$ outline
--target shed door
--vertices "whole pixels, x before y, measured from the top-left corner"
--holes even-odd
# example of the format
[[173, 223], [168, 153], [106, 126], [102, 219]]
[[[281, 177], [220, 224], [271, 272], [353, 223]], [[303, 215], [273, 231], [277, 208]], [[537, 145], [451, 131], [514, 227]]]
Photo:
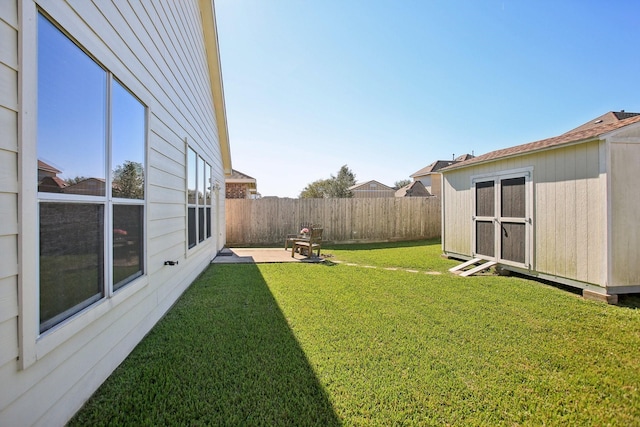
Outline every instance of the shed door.
[[501, 229], [500, 238], [501, 260], [505, 260], [525, 264], [526, 234], [526, 203], [525, 180], [524, 176], [516, 178], [502, 179], [500, 183], [501, 194], [500, 213], [498, 220]]
[[475, 187], [476, 199], [475, 232], [476, 236], [475, 241], [476, 247], [475, 251], [476, 255], [483, 255], [490, 258], [495, 258], [495, 222], [496, 218], [495, 211], [495, 183], [492, 179], [491, 181], [477, 182]]
[[528, 215], [528, 188], [526, 176], [510, 176], [498, 177], [479, 180], [474, 183], [475, 193], [474, 238], [474, 256], [510, 264], [528, 265], [529, 220]]

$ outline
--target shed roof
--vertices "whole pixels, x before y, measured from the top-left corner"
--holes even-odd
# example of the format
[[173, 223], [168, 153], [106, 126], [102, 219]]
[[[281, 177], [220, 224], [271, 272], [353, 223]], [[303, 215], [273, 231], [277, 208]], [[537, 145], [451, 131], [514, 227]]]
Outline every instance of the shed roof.
[[640, 115], [636, 115], [628, 118], [609, 123], [598, 124], [598, 125], [581, 130], [570, 132], [554, 137], [490, 152], [473, 158], [469, 160], [451, 165], [441, 170], [444, 172], [482, 163], [548, 149], [593, 140], [600, 136], [617, 129], [640, 122]]

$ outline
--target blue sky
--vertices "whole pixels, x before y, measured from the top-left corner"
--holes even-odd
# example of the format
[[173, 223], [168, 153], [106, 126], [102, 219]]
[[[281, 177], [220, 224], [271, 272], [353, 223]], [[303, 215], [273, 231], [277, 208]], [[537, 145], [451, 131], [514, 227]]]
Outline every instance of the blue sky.
[[360, 182], [374, 179], [390, 186], [434, 161], [473, 152], [477, 155], [493, 150], [555, 136], [609, 111], [640, 111], [640, 54], [636, 51], [640, 35], [640, 2], [633, 0], [610, 1], [570, 0], [372, 0], [314, 1], [292, 0], [215, 0], [233, 167], [257, 179], [258, 191], [264, 196], [296, 197], [308, 183], [334, 175], [346, 163]]

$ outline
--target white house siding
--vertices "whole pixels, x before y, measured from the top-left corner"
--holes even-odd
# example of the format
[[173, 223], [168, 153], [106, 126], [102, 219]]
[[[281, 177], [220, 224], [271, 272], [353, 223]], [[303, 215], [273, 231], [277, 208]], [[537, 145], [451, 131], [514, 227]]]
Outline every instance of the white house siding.
[[[3, 0], [0, 4], [0, 127], [3, 136], [0, 140], [0, 311], [0, 425], [63, 425], [171, 306], [223, 245], [224, 197], [214, 194], [213, 236], [188, 251], [186, 243], [186, 143], [194, 148], [213, 168], [212, 180], [225, 183], [219, 142], [199, 4], [197, 0], [90, 1], [84, 0], [55, 1]], [[19, 245], [35, 247], [36, 231], [30, 231], [19, 237], [18, 193], [21, 179], [29, 179], [30, 169], [18, 175], [18, 149], [22, 150], [22, 164], [36, 164], [34, 139], [18, 140], [18, 57], [18, 38], [35, 41], [36, 4], [129, 89], [148, 107], [146, 222], [146, 276], [91, 307], [34, 342], [24, 344], [33, 349], [33, 361], [21, 369], [18, 316], [18, 275], [26, 266], [17, 264]], [[26, 295], [35, 295], [38, 284], [31, 281], [22, 284]], [[33, 65], [36, 52], [21, 53]], [[164, 266], [165, 260], [179, 260], [178, 266]], [[24, 229], [37, 229], [34, 223], [20, 225]], [[33, 268], [37, 256], [35, 252], [28, 264]], [[36, 81], [24, 81], [24, 87], [35, 86]], [[34, 133], [35, 121], [26, 124]], [[22, 19], [18, 20], [18, 7], [22, 7]], [[23, 71], [23, 80], [33, 75]], [[30, 324], [37, 327], [37, 319], [31, 319]], [[25, 304], [38, 304], [33, 299]]]
[[590, 142], [496, 161], [445, 173], [443, 184], [444, 197], [443, 204], [443, 250], [448, 253], [472, 256], [472, 221], [473, 211], [471, 185], [471, 176], [529, 167], [533, 167], [533, 243], [534, 250], [531, 261], [533, 270], [541, 273], [606, 286], [606, 177], [600, 153], [602, 148], [600, 142]]
[[[15, 365], [15, 361], [18, 355], [18, 287], [18, 255], [17, 251], [18, 237], [18, 98], [17, 93], [18, 67], [17, 32], [18, 22], [17, 4], [15, 0], [9, 0], [0, 10], [0, 165], [0, 373]], [[4, 388], [6, 383], [0, 381], [0, 390]], [[0, 391], [0, 399], [4, 393]]]
[[611, 167], [610, 197], [611, 233], [611, 287], [640, 286], [640, 200], [638, 186], [638, 168], [640, 164], [640, 143], [611, 143], [610, 147]]

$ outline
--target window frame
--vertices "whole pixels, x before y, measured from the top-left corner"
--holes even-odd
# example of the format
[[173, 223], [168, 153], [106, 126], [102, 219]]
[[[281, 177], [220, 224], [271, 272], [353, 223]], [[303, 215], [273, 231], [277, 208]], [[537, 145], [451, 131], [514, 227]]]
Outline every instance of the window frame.
[[[98, 301], [81, 310], [44, 332], [40, 334], [39, 302], [39, 254], [39, 230], [39, 205], [41, 201], [61, 202], [72, 201], [63, 195], [51, 193], [46, 195], [46, 200], [40, 199], [37, 187], [38, 181], [36, 172], [38, 161], [37, 127], [38, 91], [38, 46], [37, 39], [39, 14], [50, 22], [69, 40], [113, 78], [119, 70], [124, 74], [126, 70], [121, 68], [108, 69], [89, 52], [93, 51], [100, 52], [100, 46], [83, 35], [82, 29], [73, 21], [59, 22], [33, 2], [21, 2], [19, 17], [20, 31], [18, 36], [20, 77], [18, 81], [18, 100], [21, 107], [18, 114], [19, 144], [19, 167], [20, 173], [18, 183], [19, 231], [18, 236], [18, 340], [19, 344], [18, 367], [21, 371], [33, 365], [40, 358], [59, 347], [63, 343], [121, 304], [127, 301], [148, 284], [148, 216], [147, 212], [149, 183], [146, 178], [144, 184], [145, 199], [141, 201], [144, 218], [142, 225], [142, 239], [143, 275], [136, 278], [116, 292], [104, 296]], [[145, 177], [148, 171], [149, 127], [150, 106], [125, 85], [123, 80], [116, 78], [118, 82], [144, 106], [144, 147]], [[80, 196], [72, 202], [98, 203], [95, 196]], [[104, 233], [109, 236], [111, 213], [105, 216]], [[80, 34], [83, 40], [76, 39], [70, 34]], [[110, 259], [104, 270], [112, 270]], [[104, 242], [104, 249], [111, 253], [111, 248]], [[112, 289], [109, 276], [109, 286], [102, 286]], [[109, 203], [104, 202], [105, 209]]]
[[[213, 207], [212, 194], [213, 190], [211, 180], [212, 180], [213, 172], [210, 162], [201, 155], [195, 147], [189, 144], [185, 137], [185, 169], [187, 178], [185, 184], [185, 213], [186, 217], [185, 244], [186, 248], [185, 252], [187, 255], [195, 249], [202, 246], [214, 236], [211, 230]], [[193, 198], [191, 202], [189, 193], [191, 190], [189, 180], [192, 173], [195, 174], [195, 192]], [[190, 215], [190, 209], [194, 209], [193, 226], [191, 230]], [[191, 164], [191, 157], [192, 153], [195, 157], [194, 165]], [[190, 240], [193, 234], [195, 241]], [[195, 165], [195, 170], [189, 169]], [[205, 170], [200, 171], [201, 167]]]

